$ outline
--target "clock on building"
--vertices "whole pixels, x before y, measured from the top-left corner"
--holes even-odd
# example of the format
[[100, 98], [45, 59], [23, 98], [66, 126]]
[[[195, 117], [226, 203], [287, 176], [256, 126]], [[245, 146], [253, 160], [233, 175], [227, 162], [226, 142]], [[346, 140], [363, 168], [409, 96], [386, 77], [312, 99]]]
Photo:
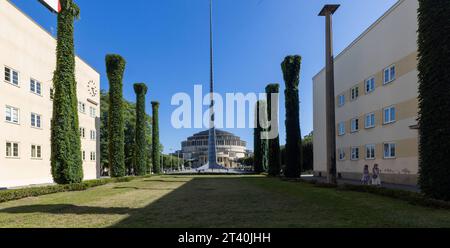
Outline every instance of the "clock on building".
[[98, 92], [98, 89], [96, 83], [92, 80], [88, 82], [88, 86], [87, 84], [89, 94], [93, 97], [97, 96]]

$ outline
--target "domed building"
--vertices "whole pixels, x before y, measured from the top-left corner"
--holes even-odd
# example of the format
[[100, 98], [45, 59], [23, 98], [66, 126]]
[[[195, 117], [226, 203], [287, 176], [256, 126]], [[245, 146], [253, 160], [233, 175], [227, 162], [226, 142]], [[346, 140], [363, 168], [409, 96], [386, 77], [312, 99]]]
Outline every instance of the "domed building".
[[[218, 163], [226, 168], [234, 168], [238, 167], [238, 159], [246, 157], [247, 153], [246, 147], [247, 143], [231, 133], [220, 130], [216, 130], [216, 141], [217, 157]], [[182, 148], [181, 152], [184, 160], [191, 161], [193, 169], [206, 164], [208, 159], [208, 139], [209, 131], [207, 130], [193, 135], [181, 144]]]

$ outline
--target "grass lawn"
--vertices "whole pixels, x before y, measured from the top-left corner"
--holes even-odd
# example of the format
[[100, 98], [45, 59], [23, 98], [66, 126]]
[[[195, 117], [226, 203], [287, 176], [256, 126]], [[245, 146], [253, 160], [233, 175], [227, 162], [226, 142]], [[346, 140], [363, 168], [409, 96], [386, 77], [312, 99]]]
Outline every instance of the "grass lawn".
[[399, 200], [363, 193], [342, 191], [314, 187], [308, 184], [287, 182], [260, 176], [158, 176], [124, 183], [110, 184], [80, 192], [60, 193], [33, 198], [29, 198], [0, 204], [0, 227], [225, 227], [229, 228], [234, 227], [450, 227], [450, 211], [414, 206]]

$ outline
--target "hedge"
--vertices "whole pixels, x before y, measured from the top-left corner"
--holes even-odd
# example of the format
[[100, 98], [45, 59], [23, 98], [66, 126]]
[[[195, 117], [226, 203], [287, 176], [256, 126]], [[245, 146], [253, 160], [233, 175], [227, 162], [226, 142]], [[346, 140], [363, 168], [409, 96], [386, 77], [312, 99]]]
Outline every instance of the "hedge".
[[145, 101], [145, 96], [148, 89], [144, 83], [134, 84], [134, 88], [136, 95], [136, 127], [134, 144], [135, 148], [134, 159], [134, 173], [138, 176], [142, 176], [147, 174], [147, 153], [146, 128], [146, 124]]
[[[277, 137], [268, 141], [268, 150], [269, 148], [268, 155], [268, 172], [270, 176], [276, 176], [280, 175], [281, 165], [281, 157], [280, 144], [279, 135]], [[267, 101], [267, 109], [268, 119], [273, 123], [278, 123], [278, 115], [275, 115], [275, 113], [272, 113], [272, 107], [278, 108], [278, 102], [272, 103], [272, 94], [279, 94], [279, 84], [271, 84], [266, 87]], [[271, 128], [276, 128], [272, 126]]]
[[151, 102], [152, 106], [152, 157], [153, 173], [158, 174], [161, 172], [160, 157], [160, 148], [159, 143], [160, 145], [159, 134], [159, 102]]
[[85, 181], [80, 183], [61, 185], [54, 185], [48, 186], [27, 188], [8, 190], [0, 191], [0, 203], [10, 201], [17, 200], [29, 197], [35, 197], [50, 194], [63, 192], [78, 191], [82, 191], [91, 188], [111, 183], [129, 182], [137, 178], [133, 177], [124, 177], [120, 178], [109, 178]]
[[418, 64], [419, 78], [419, 131], [420, 135], [419, 144], [419, 183], [423, 191], [427, 196], [443, 200], [450, 200], [450, 157], [448, 156], [450, 149], [450, 49], [450, 2], [447, 0], [420, 0], [418, 12], [418, 42], [419, 60]]
[[109, 154], [110, 176], [115, 177], [122, 177], [126, 175], [125, 166], [125, 156], [124, 147], [125, 139], [124, 128], [123, 93], [123, 85], [122, 80], [126, 62], [120, 55], [107, 55], [105, 59], [106, 63], [107, 74], [110, 85], [109, 97], [108, 130], [109, 140], [108, 138], [109, 146]]
[[54, 91], [53, 108], [53, 114], [51, 124], [51, 171], [54, 181], [59, 184], [63, 184], [78, 183], [82, 181], [83, 175], [81, 148], [78, 113], [77, 86], [75, 78], [75, 63], [74, 40], [74, 19], [79, 16], [79, 7], [70, 0], [65, 0], [61, 2], [61, 11], [58, 15], [57, 20], [58, 24], [56, 58], [56, 68], [53, 78]]
[[286, 86], [285, 93], [286, 119], [285, 121], [286, 127], [286, 158], [285, 156], [286, 165], [284, 175], [289, 178], [296, 178], [300, 177], [302, 169], [301, 140], [300, 123], [299, 110], [300, 112], [299, 101], [299, 82], [300, 78], [301, 56], [287, 56], [281, 65]]

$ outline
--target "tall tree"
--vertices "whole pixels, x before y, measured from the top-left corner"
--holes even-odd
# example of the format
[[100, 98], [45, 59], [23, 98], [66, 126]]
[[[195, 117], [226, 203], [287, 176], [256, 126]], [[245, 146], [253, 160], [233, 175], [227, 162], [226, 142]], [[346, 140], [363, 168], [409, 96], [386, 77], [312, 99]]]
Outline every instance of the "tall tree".
[[282, 69], [286, 86], [285, 93], [286, 117], [286, 167], [284, 173], [285, 176], [289, 178], [296, 178], [301, 176], [302, 166], [300, 121], [299, 114], [299, 85], [301, 61], [301, 56], [287, 56], [282, 64]]
[[124, 141], [125, 137], [124, 130], [123, 91], [123, 85], [122, 80], [126, 62], [120, 55], [106, 55], [106, 65], [107, 73], [110, 85], [109, 98], [109, 121], [108, 125], [109, 133], [109, 155], [110, 173], [111, 177], [121, 177], [125, 176], [125, 164]]
[[265, 106], [263, 102], [264, 101], [259, 101], [256, 103], [255, 110], [255, 118], [254, 139], [254, 159], [253, 164], [254, 170], [256, 173], [260, 173], [264, 172], [264, 167], [266, 164], [265, 157], [264, 144], [262, 135], [263, 129], [261, 125], [264, 116], [261, 115], [261, 111], [260, 110]]
[[419, 61], [418, 65], [419, 77], [419, 121], [420, 137], [419, 148], [420, 152], [419, 167], [419, 183], [422, 191], [430, 197], [445, 200], [450, 200], [450, 158], [448, 155], [450, 151], [450, 47], [450, 2], [447, 0], [419, 0], [418, 19], [419, 23], [418, 38]]
[[142, 176], [147, 173], [147, 148], [146, 150], [147, 143], [145, 134], [146, 130], [146, 123], [145, 102], [146, 104], [145, 98], [148, 88], [144, 83], [139, 83], [134, 85], [134, 89], [136, 94], [136, 121], [135, 144], [134, 165], [135, 171], [135, 175]]
[[53, 79], [54, 88], [53, 111], [53, 117], [51, 123], [51, 170], [54, 181], [59, 184], [80, 183], [83, 179], [83, 173], [81, 153], [81, 144], [77, 106], [78, 102], [77, 98], [75, 74], [74, 30], [74, 19], [79, 17], [79, 7], [71, 0], [61, 0], [61, 11], [58, 15], [57, 48], [56, 51], [56, 68]]
[[159, 102], [152, 102], [152, 122], [153, 120], [152, 127], [152, 157], [153, 171], [156, 175], [157, 174], [161, 173], [161, 170], [160, 165], [161, 167], [160, 158], [161, 154], [160, 153], [160, 148], [159, 143], [160, 145], [159, 136], [159, 106], [160, 106]]
[[[281, 166], [280, 143], [278, 134], [277, 137], [268, 141], [269, 150], [268, 155], [268, 172], [270, 176], [277, 176], [280, 174]], [[273, 113], [271, 109], [278, 109], [278, 104], [279, 84], [271, 84], [266, 87], [267, 99], [267, 110], [268, 118], [271, 123], [275, 123], [277, 125], [269, 127], [272, 129], [276, 129], [277, 134], [278, 132], [278, 111]], [[276, 98], [276, 102], [272, 102], [272, 97], [273, 95], [275, 100]]]

